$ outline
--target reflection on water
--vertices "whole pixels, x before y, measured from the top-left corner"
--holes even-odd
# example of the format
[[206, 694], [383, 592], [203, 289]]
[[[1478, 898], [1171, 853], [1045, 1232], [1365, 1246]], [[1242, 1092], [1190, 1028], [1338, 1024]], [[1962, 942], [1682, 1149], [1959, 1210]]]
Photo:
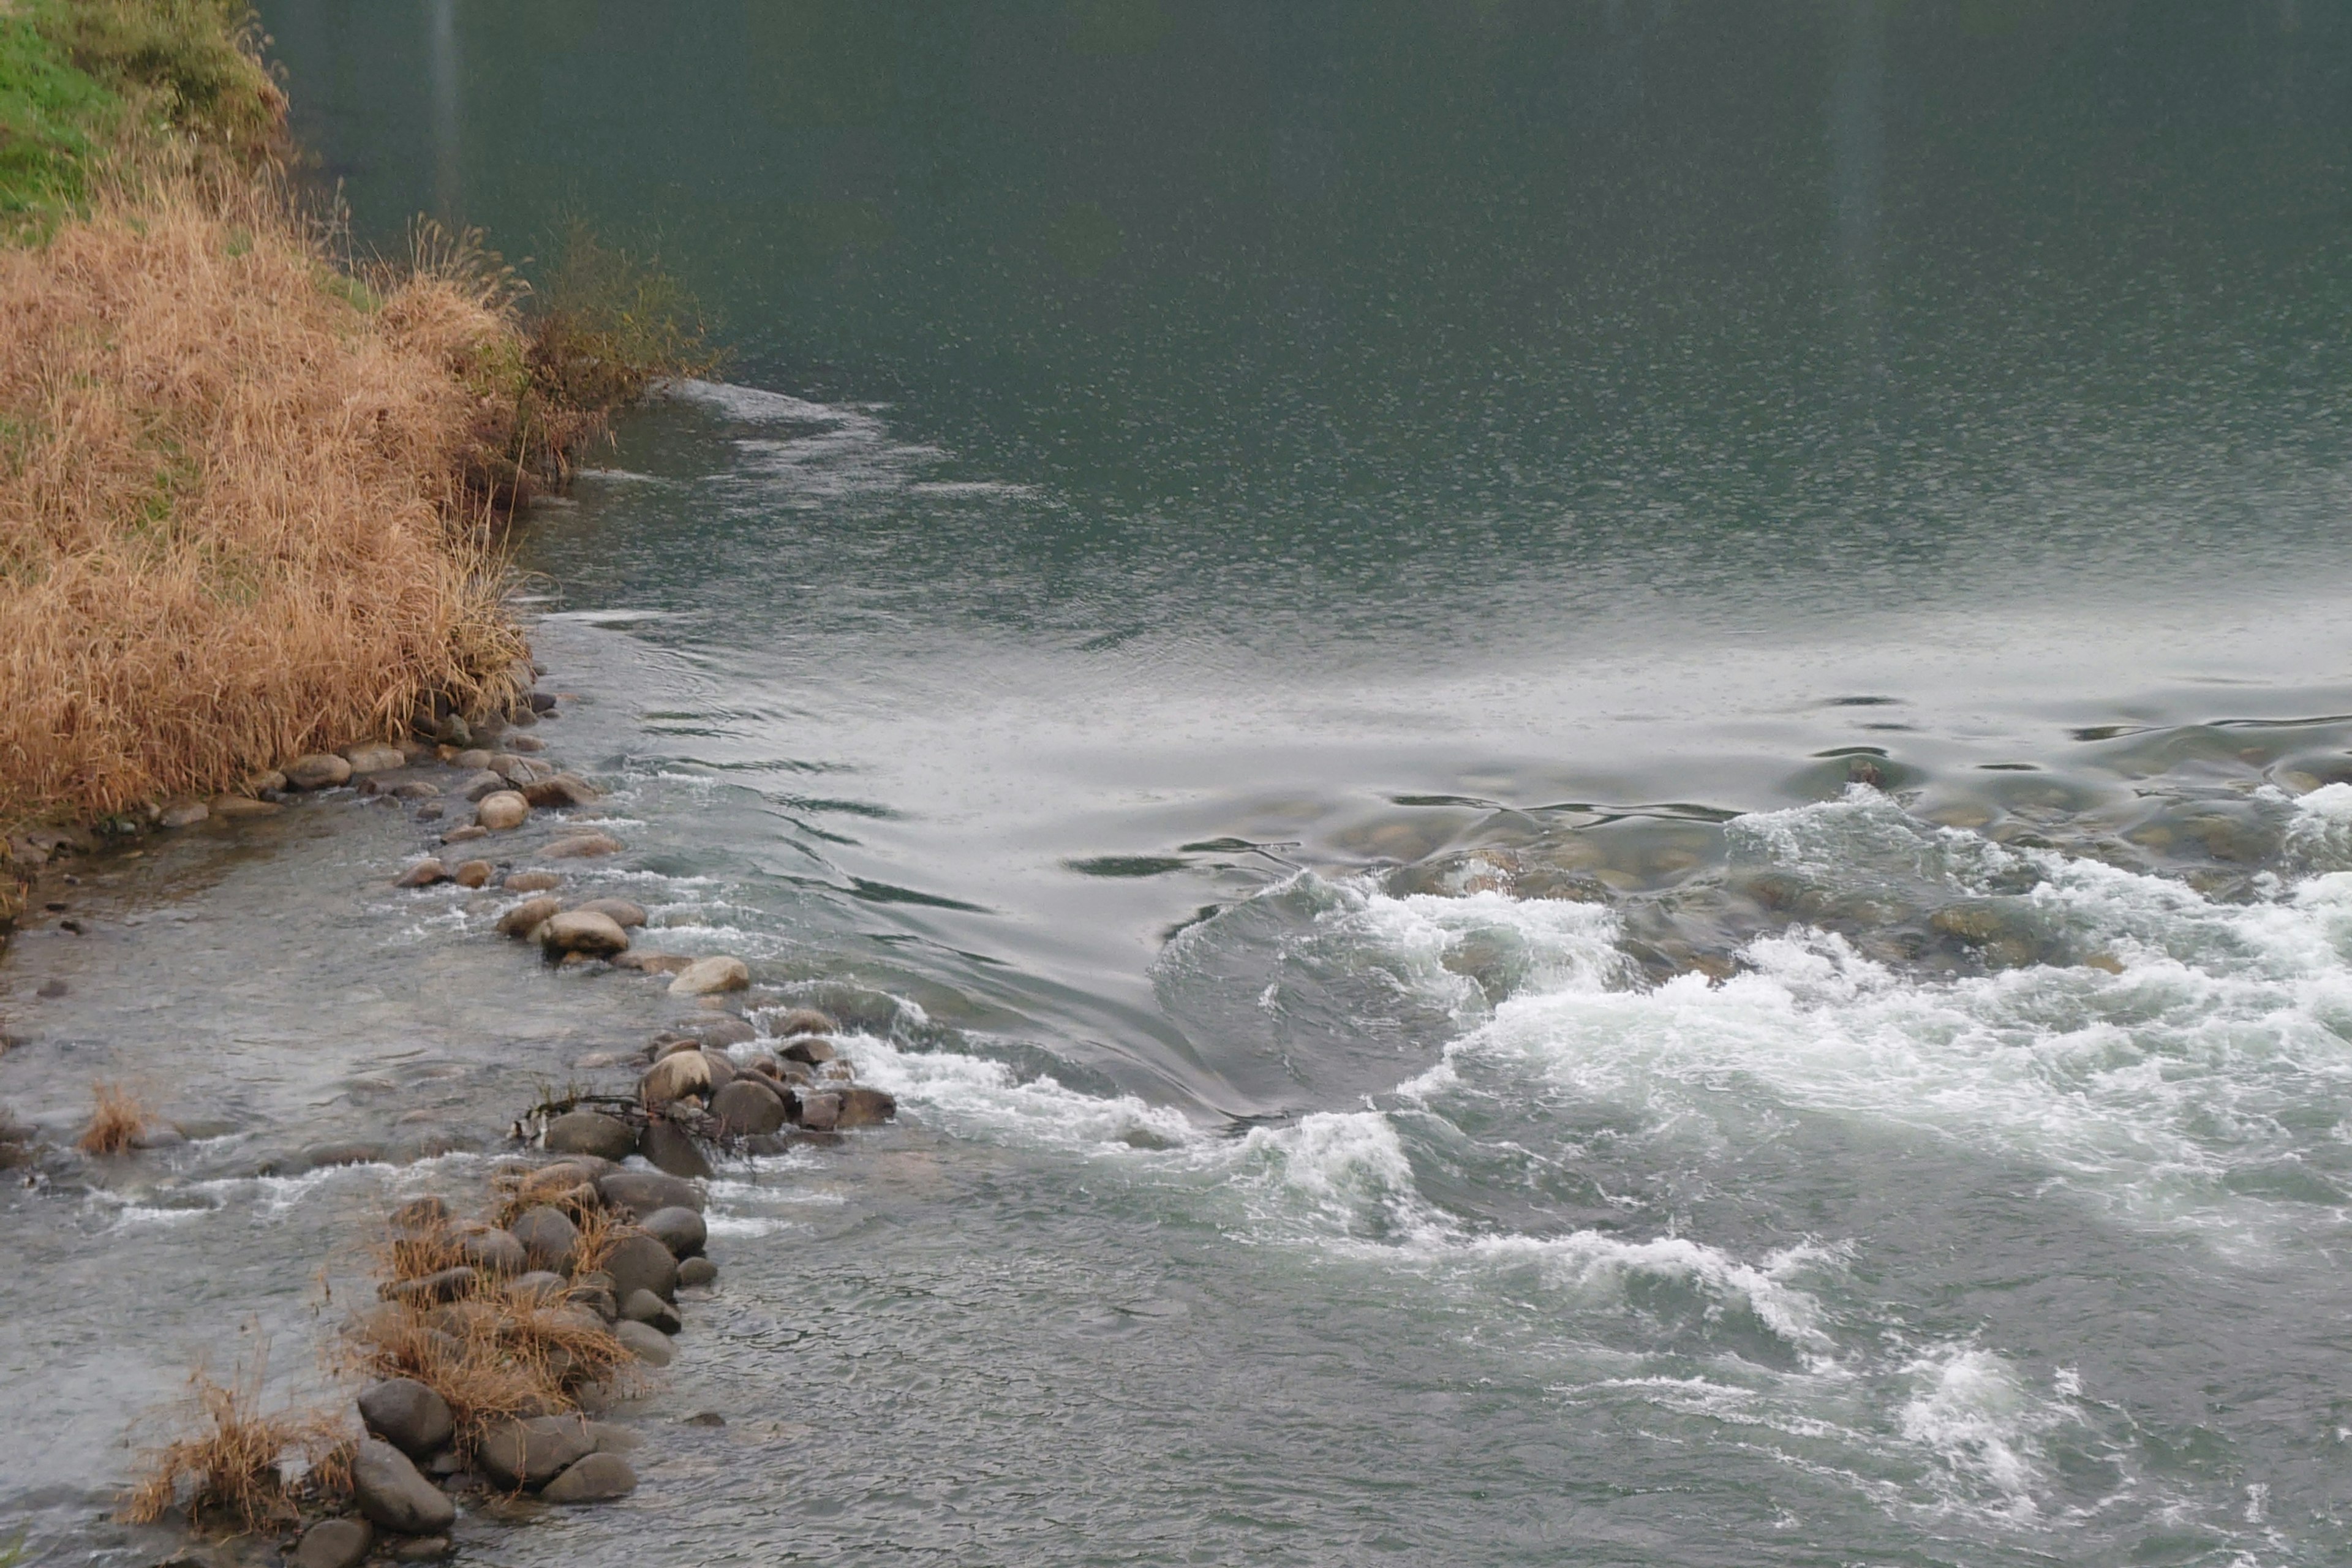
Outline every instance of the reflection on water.
[[[767, 986], [840, 1010], [906, 1121], [853, 1148], [730, 1167], [711, 1194], [722, 1286], [642, 1420], [667, 1424], [630, 1503], [515, 1528], [468, 1521], [464, 1550], [516, 1563], [931, 1553], [968, 1561], [2329, 1563], [2342, 1555], [2338, 1327], [2352, 1013], [2352, 690], [2339, 668], [2349, 29], [2308, 5], [268, 5], [306, 134], [376, 237], [424, 209], [484, 224], [518, 254], [570, 215], [662, 248], [741, 346], [727, 383], [679, 387], [520, 537], [564, 756], [608, 784], [630, 852], [589, 878], [646, 905], [667, 946], [744, 953]], [[44, 927], [10, 958], [0, 1096], [63, 1131], [98, 1073], [144, 1072], [205, 1138], [6, 1200], [28, 1266], [0, 1287], [10, 1386], [72, 1415], [46, 1450], [0, 1458], [0, 1491], [52, 1559], [136, 1558], [96, 1517], [123, 1422], [197, 1352], [229, 1360], [247, 1310], [288, 1344], [318, 1331], [310, 1281], [391, 1191], [466, 1190], [517, 1105], [669, 1020], [664, 999], [623, 977], [542, 973], [484, 936], [494, 900], [383, 885], [417, 830], [394, 811], [324, 801], [257, 830], [206, 830], [89, 876], [86, 937]], [[295, 1178], [310, 1142], [378, 1141], [388, 1163]]]

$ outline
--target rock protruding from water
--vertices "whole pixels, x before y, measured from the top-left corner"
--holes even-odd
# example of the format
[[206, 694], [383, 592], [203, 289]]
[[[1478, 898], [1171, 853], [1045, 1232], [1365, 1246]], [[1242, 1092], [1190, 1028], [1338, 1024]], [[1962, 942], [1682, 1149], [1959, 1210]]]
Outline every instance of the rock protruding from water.
[[674, 1205], [699, 1212], [706, 1203], [702, 1193], [689, 1181], [655, 1172], [618, 1170], [598, 1177], [594, 1185], [606, 1204], [629, 1209], [634, 1215], [646, 1215]]
[[722, 955], [699, 959], [677, 973], [668, 986], [668, 994], [679, 995], [705, 995], [746, 989], [750, 984], [750, 973], [747, 965], [739, 958]]
[[618, 853], [626, 847], [619, 840], [600, 831], [571, 836], [548, 846], [541, 853], [544, 858], [555, 859], [593, 858]]
[[708, 1230], [702, 1215], [693, 1208], [678, 1205], [657, 1209], [639, 1219], [639, 1227], [664, 1244], [674, 1257], [682, 1260], [701, 1253], [707, 1245]]
[[579, 1504], [608, 1500], [623, 1497], [634, 1490], [637, 1483], [633, 1468], [619, 1454], [599, 1450], [574, 1461], [543, 1489], [541, 1496], [551, 1503]]
[[592, 1452], [595, 1446], [587, 1423], [578, 1416], [542, 1416], [510, 1420], [495, 1424], [476, 1447], [476, 1458], [485, 1473], [507, 1487], [539, 1488]]
[[364, 1438], [358, 1444], [353, 1463], [353, 1491], [360, 1510], [374, 1525], [403, 1535], [432, 1535], [448, 1529], [457, 1517], [453, 1501], [422, 1475], [405, 1454], [381, 1439]]
[[647, 923], [647, 913], [642, 906], [625, 899], [608, 897], [583, 901], [574, 907], [582, 911], [604, 914], [625, 929], [642, 927]]
[[561, 911], [561, 901], [551, 897], [541, 896], [529, 899], [501, 915], [495, 927], [501, 935], [516, 939], [526, 939], [542, 924]]
[[804, 1035], [830, 1036], [838, 1032], [841, 1026], [831, 1015], [814, 1008], [793, 1008], [784, 1013], [772, 1022], [771, 1032], [775, 1037], [783, 1038]]
[[617, 1163], [635, 1152], [637, 1134], [621, 1119], [598, 1111], [582, 1110], [565, 1113], [548, 1123], [544, 1145], [551, 1152], [592, 1155]]
[[639, 1289], [628, 1292], [618, 1304], [621, 1319], [649, 1326], [668, 1336], [676, 1336], [680, 1331], [682, 1323], [674, 1307], [649, 1290]]
[[428, 857], [410, 866], [395, 880], [394, 886], [404, 888], [415, 888], [432, 885], [450, 879], [450, 873], [443, 861], [437, 858]]
[[845, 1130], [880, 1124], [894, 1119], [897, 1108], [894, 1097], [880, 1089], [866, 1087], [850, 1087], [840, 1091], [840, 1103], [835, 1122], [836, 1128]]
[[492, 831], [505, 831], [520, 826], [529, 817], [530, 806], [522, 795], [509, 790], [500, 790], [487, 794], [477, 805], [476, 819], [478, 825]]
[[707, 1179], [714, 1174], [713, 1167], [694, 1137], [662, 1115], [651, 1118], [640, 1135], [639, 1152], [656, 1169], [682, 1179]]
[[603, 957], [626, 950], [630, 941], [620, 926], [605, 915], [572, 910], [550, 916], [539, 930], [539, 939], [543, 949], [551, 958], [577, 952], [592, 957]]
[[290, 1560], [293, 1568], [357, 1568], [373, 1547], [374, 1531], [365, 1519], [340, 1518], [320, 1521], [304, 1532]]
[[568, 773], [558, 773], [550, 777], [534, 781], [524, 789], [525, 796], [532, 806], [546, 809], [562, 809], [587, 805], [599, 798], [599, 792], [577, 776]]
[[651, 1366], [667, 1366], [675, 1359], [676, 1350], [669, 1337], [646, 1324], [624, 1319], [613, 1324], [612, 1331], [616, 1340], [642, 1362]]
[[749, 1136], [775, 1131], [783, 1126], [788, 1119], [786, 1105], [781, 1094], [755, 1075], [743, 1076], [730, 1082], [714, 1095], [710, 1103], [711, 1114], [717, 1119], [722, 1134], [732, 1136]]
[[665, 1243], [641, 1229], [624, 1233], [606, 1255], [603, 1268], [613, 1279], [616, 1300], [625, 1304], [634, 1291], [643, 1289], [665, 1300], [674, 1300], [677, 1270], [677, 1260]]
[[287, 785], [298, 790], [313, 791], [338, 786], [348, 783], [352, 775], [353, 766], [346, 758], [330, 753], [314, 753], [301, 756], [288, 763], [282, 771]]
[[414, 1458], [422, 1458], [448, 1443], [456, 1429], [452, 1412], [441, 1395], [419, 1381], [405, 1377], [390, 1379], [373, 1384], [358, 1396], [357, 1406], [367, 1431]]

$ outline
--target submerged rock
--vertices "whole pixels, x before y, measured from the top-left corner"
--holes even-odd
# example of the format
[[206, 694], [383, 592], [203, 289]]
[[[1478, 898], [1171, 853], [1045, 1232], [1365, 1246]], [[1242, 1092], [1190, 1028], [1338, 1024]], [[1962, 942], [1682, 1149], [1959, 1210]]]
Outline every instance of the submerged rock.
[[788, 1010], [771, 1023], [771, 1034], [782, 1039], [803, 1035], [830, 1036], [839, 1032], [840, 1025], [832, 1016], [820, 1010], [803, 1007]]
[[366, 1437], [358, 1444], [353, 1464], [353, 1491], [360, 1510], [374, 1525], [404, 1535], [430, 1535], [447, 1529], [455, 1521], [455, 1506], [448, 1498], [420, 1473], [405, 1454], [386, 1442]]
[[225, 795], [214, 797], [208, 804], [211, 816], [224, 819], [235, 819], [262, 816], [278, 814], [284, 809], [281, 805], [244, 795]]
[[748, 967], [741, 960], [730, 956], [714, 956], [698, 960], [677, 973], [667, 989], [672, 995], [703, 995], [744, 989], [751, 984]]
[[628, 1292], [619, 1302], [620, 1316], [624, 1320], [649, 1326], [667, 1335], [675, 1336], [683, 1325], [673, 1307], [649, 1290], [639, 1289]]
[[619, 840], [600, 831], [570, 836], [551, 845], [542, 852], [546, 858], [594, 858], [617, 853], [626, 847]]
[[574, 1462], [547, 1485], [541, 1494], [548, 1501], [564, 1504], [581, 1504], [612, 1500], [629, 1494], [637, 1484], [633, 1468], [619, 1454], [599, 1449]]
[[357, 1406], [367, 1431], [414, 1458], [423, 1458], [447, 1444], [456, 1430], [453, 1414], [442, 1396], [422, 1382], [404, 1377], [381, 1381], [358, 1395]]
[[616, 966], [636, 970], [649, 974], [675, 974], [690, 966], [693, 961], [688, 955], [633, 952], [615, 959]]
[[509, 874], [501, 882], [502, 889], [511, 892], [521, 893], [548, 891], [561, 886], [562, 879], [558, 874], [541, 870], [526, 870]]

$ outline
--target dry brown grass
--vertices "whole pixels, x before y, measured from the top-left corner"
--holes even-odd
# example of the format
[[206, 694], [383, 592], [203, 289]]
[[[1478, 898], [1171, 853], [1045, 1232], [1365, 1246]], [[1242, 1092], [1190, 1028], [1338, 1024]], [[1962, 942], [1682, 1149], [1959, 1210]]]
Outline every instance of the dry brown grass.
[[447, 1402], [457, 1423], [457, 1447], [465, 1453], [500, 1419], [578, 1410], [580, 1384], [593, 1380], [614, 1387], [634, 1360], [593, 1313], [565, 1303], [538, 1304], [511, 1299], [497, 1283], [484, 1279], [467, 1295], [441, 1308], [388, 1304], [362, 1312], [346, 1331], [347, 1354], [354, 1368], [374, 1377], [405, 1376], [425, 1383]]
[[[267, 1347], [260, 1347], [231, 1383], [217, 1383], [201, 1370], [193, 1374], [182, 1414], [192, 1433], [148, 1452], [145, 1474], [123, 1497], [120, 1515], [130, 1522], [152, 1522], [174, 1507], [184, 1506], [192, 1521], [250, 1531], [295, 1521], [303, 1497], [341, 1495], [350, 1489], [352, 1433], [347, 1417], [320, 1410], [286, 1409], [266, 1413], [261, 1406]], [[289, 1458], [299, 1459], [308, 1468], [293, 1481], [284, 1473]]]
[[65, 224], [44, 247], [0, 251], [0, 823], [58, 810], [93, 816], [176, 795], [214, 792], [292, 754], [398, 731], [430, 692], [474, 708], [511, 699], [525, 644], [499, 605], [499, 581], [466, 478], [487, 427], [504, 418], [501, 376], [523, 352], [512, 317], [473, 279], [449, 270], [420, 273], [381, 299], [327, 267], [311, 233], [266, 188], [181, 174], [151, 174], [98, 198], [87, 221]]
[[101, 1081], [93, 1084], [93, 1118], [77, 1140], [77, 1147], [89, 1155], [116, 1155], [131, 1149], [147, 1130], [150, 1111], [134, 1089], [120, 1082]]

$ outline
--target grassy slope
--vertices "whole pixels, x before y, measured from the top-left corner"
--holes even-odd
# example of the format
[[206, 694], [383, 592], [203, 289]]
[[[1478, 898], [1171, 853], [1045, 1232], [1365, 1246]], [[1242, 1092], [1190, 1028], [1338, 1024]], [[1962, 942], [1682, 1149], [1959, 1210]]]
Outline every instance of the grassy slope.
[[65, 47], [22, 15], [0, 16], [0, 226], [12, 233], [44, 232], [87, 194], [86, 164], [96, 146], [113, 132], [123, 105], [120, 97], [72, 65]]

